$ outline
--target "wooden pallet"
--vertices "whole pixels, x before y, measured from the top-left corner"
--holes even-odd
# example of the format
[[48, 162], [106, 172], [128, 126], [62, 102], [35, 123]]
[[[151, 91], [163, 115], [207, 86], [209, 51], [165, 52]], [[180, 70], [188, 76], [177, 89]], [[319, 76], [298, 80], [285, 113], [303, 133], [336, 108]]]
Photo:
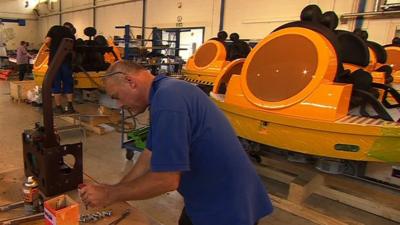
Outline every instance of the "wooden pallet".
[[[95, 133], [99, 135], [102, 135], [106, 133], [106, 129], [103, 127], [97, 125], [93, 125], [89, 123], [81, 121], [80, 120], [80, 125], [86, 129], [87, 130]], [[62, 116], [61, 119], [70, 123], [75, 124], [76, 122], [76, 118], [73, 116]]]
[[[120, 120], [120, 116], [118, 112], [112, 111], [107, 111], [107, 113], [104, 113], [104, 107], [100, 107], [102, 111], [98, 114], [81, 114], [79, 115], [80, 123], [85, 129], [100, 135], [106, 134], [108, 129], [105, 128], [104, 124], [109, 124], [118, 125]], [[76, 117], [63, 116], [62, 119], [70, 123], [75, 123]], [[124, 123], [125, 129], [130, 129], [134, 128], [134, 124], [130, 123]]]
[[[275, 207], [282, 209], [317, 224], [333, 225], [358, 224], [366, 224], [352, 215], [356, 214], [365, 213], [383, 220], [392, 220], [387, 224], [393, 224], [400, 223], [400, 193], [396, 191], [362, 181], [340, 175], [331, 175], [322, 173], [317, 171], [308, 165], [289, 162], [284, 159], [274, 156], [269, 157], [262, 157], [262, 163], [256, 166], [258, 173], [263, 177], [268, 178], [267, 186], [270, 190], [270, 197]], [[274, 182], [281, 184], [278, 188], [274, 187]], [[324, 201], [327, 208], [322, 207]], [[340, 209], [346, 209], [340, 213]], [[355, 211], [353, 214], [349, 211]], [[280, 192], [285, 189], [284, 193]]]

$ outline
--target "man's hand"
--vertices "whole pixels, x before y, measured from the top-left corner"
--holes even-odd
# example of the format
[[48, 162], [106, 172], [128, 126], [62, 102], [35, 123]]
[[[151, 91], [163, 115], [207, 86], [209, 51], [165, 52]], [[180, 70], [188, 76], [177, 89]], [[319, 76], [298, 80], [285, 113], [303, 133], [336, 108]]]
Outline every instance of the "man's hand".
[[80, 196], [83, 202], [86, 206], [95, 207], [105, 207], [113, 203], [113, 197], [112, 199], [113, 194], [111, 192], [112, 186], [108, 185], [102, 185], [104, 184], [99, 185], [91, 184], [85, 184], [85, 186], [80, 189]]

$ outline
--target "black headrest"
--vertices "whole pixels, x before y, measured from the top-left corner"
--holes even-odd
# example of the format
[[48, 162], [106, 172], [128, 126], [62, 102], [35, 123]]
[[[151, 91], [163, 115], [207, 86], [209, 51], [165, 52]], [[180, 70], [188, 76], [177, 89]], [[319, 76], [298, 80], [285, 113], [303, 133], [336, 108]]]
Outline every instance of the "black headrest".
[[371, 90], [371, 86], [373, 79], [370, 73], [367, 72], [362, 69], [359, 69], [351, 73], [350, 77], [351, 77], [354, 88], [357, 89], [368, 91], [370, 88]]
[[368, 38], [368, 32], [359, 28], [357, 28], [352, 32], [358, 36], [362, 39], [366, 41]]
[[337, 28], [339, 20], [337, 14], [335, 12], [331, 11], [328, 11], [323, 14], [320, 23], [321, 21], [321, 24], [332, 30], [335, 30]]
[[369, 41], [367, 41], [367, 45], [373, 50], [377, 58], [377, 62], [382, 64], [386, 63], [387, 58], [387, 54], [385, 49], [384, 48], [384, 47], [379, 44], [375, 42]]
[[322, 16], [322, 12], [318, 5], [307, 5], [302, 11], [300, 17], [301, 21], [308, 21], [316, 23], [319, 23], [321, 20]]
[[108, 43], [106, 39], [103, 35], [97, 35], [94, 39], [94, 40], [98, 46], [108, 46]]
[[93, 37], [95, 36], [97, 32], [95, 28], [93, 27], [88, 27], [84, 29], [84, 34], [89, 37]]
[[222, 41], [225, 41], [227, 39], [228, 35], [226, 31], [219, 31], [217, 35], [217, 38]]
[[400, 45], [400, 38], [398, 37], [394, 37], [392, 41], [392, 44], [396, 45]]
[[234, 42], [239, 40], [239, 38], [240, 38], [238, 33], [231, 33], [229, 37], [231, 41], [233, 41]]
[[319, 33], [325, 37], [331, 43], [335, 50], [337, 58], [338, 65], [336, 73], [337, 75], [342, 69], [341, 70], [342, 58], [342, 54], [340, 48], [340, 44], [335, 33], [333, 31], [326, 27], [318, 23], [316, 23], [308, 21], [294, 21], [296, 22], [291, 22], [283, 25], [275, 29], [273, 32], [283, 29], [291, 27], [300, 27], [312, 30]]
[[83, 39], [81, 38], [77, 38], [79, 39], [76, 39], [75, 44], [78, 46], [86, 44], [85, 43]]
[[342, 57], [343, 63], [349, 63], [360, 66], [364, 67], [368, 65], [369, 65], [369, 52], [368, 47], [365, 41], [355, 34], [351, 32], [342, 30], [338, 30], [336, 31], [338, 40], [340, 44], [340, 50], [342, 54]]
[[76, 28], [74, 27], [71, 28], [71, 32], [74, 36], [76, 33]]

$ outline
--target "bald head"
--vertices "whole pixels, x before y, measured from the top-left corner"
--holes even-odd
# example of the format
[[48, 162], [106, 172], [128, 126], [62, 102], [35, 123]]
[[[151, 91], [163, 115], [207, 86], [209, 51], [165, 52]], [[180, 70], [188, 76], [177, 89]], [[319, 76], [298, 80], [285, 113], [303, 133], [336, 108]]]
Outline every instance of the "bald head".
[[147, 69], [139, 64], [129, 61], [124, 60], [120, 60], [111, 65], [107, 71], [107, 73], [119, 72], [123, 72], [128, 74], [130, 73], [134, 73], [141, 70], [145, 70]]
[[125, 106], [137, 112], [143, 112], [146, 108], [149, 103], [149, 95], [153, 79], [154, 81], [154, 76], [142, 66], [133, 62], [125, 61], [121, 60], [116, 62], [110, 66], [103, 78], [105, 89], [108, 95], [117, 100], [121, 106]]
[[129, 75], [136, 75], [140, 73], [138, 72], [145, 71], [146, 71], [146, 68], [136, 63], [124, 60], [119, 60], [110, 66], [107, 71], [106, 74], [103, 79], [104, 82], [112, 81], [115, 82], [120, 83], [124, 81], [126, 76]]

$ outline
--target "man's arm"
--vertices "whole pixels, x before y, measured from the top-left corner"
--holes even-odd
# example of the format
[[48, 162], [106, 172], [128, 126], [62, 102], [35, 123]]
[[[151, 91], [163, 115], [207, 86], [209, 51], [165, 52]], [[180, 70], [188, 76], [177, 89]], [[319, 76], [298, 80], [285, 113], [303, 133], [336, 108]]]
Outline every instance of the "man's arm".
[[29, 53], [25, 47], [20, 49], [22, 50], [21, 51], [22, 55], [25, 55], [29, 58], [35, 58], [30, 54]]
[[139, 177], [143, 175], [150, 170], [150, 162], [152, 153], [150, 150], [146, 149], [140, 154], [140, 155], [137, 161], [134, 166], [128, 174], [123, 177], [119, 183], [125, 183], [134, 180]]
[[177, 189], [180, 181], [180, 172], [149, 172], [137, 179], [111, 186], [112, 185], [100, 185], [88, 184], [83, 188], [81, 190], [81, 197], [83, 202], [87, 205], [93, 207], [104, 207], [116, 202], [132, 200], [139, 200], [151, 198]]

